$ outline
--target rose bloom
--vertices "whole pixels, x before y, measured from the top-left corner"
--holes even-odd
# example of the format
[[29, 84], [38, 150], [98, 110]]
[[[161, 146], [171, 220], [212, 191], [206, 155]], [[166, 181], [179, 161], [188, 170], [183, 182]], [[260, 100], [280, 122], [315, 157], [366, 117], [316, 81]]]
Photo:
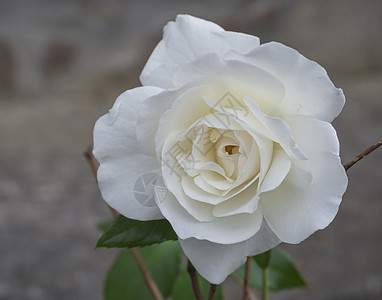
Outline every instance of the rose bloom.
[[[272, 42], [260, 45], [258, 37], [240, 33], [226, 31], [214, 23], [187, 15], [179, 15], [174, 22], [165, 25], [163, 38], [153, 51], [140, 77], [143, 86], [129, 90], [119, 96], [110, 112], [97, 121], [94, 131], [94, 154], [100, 164], [98, 175], [99, 186], [103, 197], [108, 204], [126, 217], [139, 220], [167, 219], [178, 236], [182, 249], [200, 274], [212, 283], [219, 284], [245, 261], [247, 256], [252, 256], [273, 248], [281, 242], [297, 244], [316, 231], [325, 228], [335, 217], [347, 185], [347, 178], [339, 156], [339, 143], [334, 129], [330, 123], [342, 110], [345, 100], [342, 90], [335, 87], [322, 67], [283, 44]], [[159, 173], [168, 192], [163, 193], [163, 187], [155, 190], [155, 205], [142, 205], [134, 195], [134, 186], [141, 175]]]

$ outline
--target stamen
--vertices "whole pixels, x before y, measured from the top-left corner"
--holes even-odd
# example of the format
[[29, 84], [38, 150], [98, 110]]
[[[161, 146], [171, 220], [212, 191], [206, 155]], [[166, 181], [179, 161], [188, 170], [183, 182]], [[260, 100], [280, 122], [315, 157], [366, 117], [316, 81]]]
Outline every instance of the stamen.
[[236, 145], [227, 145], [226, 147], [225, 145], [225, 150], [226, 154], [231, 155], [235, 154], [239, 154], [239, 147]]

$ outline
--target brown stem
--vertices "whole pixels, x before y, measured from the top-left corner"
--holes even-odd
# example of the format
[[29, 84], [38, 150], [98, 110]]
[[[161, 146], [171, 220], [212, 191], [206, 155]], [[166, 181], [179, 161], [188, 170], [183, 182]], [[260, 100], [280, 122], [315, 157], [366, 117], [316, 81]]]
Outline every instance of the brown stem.
[[377, 143], [371, 146], [357, 156], [351, 161], [348, 163], [344, 165], [344, 167], [346, 171], [356, 163], [364, 157], [369, 154], [375, 150], [380, 146], [382, 145], [382, 140]]
[[136, 248], [132, 248], [130, 249], [136, 261], [146, 283], [155, 299], [158, 300], [164, 300], [163, 296], [162, 296], [160, 291], [152, 278], [150, 273], [146, 266], [145, 265], [143, 260], [140, 254]]
[[216, 284], [211, 284], [210, 287], [208, 300], [213, 300], [217, 286]]
[[247, 257], [247, 260], [245, 266], [245, 274], [243, 288], [243, 300], [247, 300], [248, 299], [249, 285], [250, 269], [251, 261], [251, 257]]
[[[153, 296], [155, 300], [164, 300], [163, 296], [162, 296], [160, 291], [152, 277], [143, 260], [140, 254], [136, 248], [132, 248], [130, 249], [142, 274], [145, 281]], [[89, 147], [84, 153], [85, 156], [91, 168], [94, 175], [97, 176], [98, 164], [92, 153], [92, 149]], [[109, 206], [114, 217], [118, 216], [118, 212]]]
[[202, 300], [204, 299], [200, 289], [196, 272], [196, 270], [190, 261], [188, 259], [188, 264], [187, 269], [191, 279], [192, 285], [196, 299], [198, 300]]
[[92, 149], [91, 147], [87, 147], [89, 148], [84, 152], [84, 156], [85, 156], [88, 162], [93, 174], [95, 177], [97, 176], [98, 164], [92, 153]]

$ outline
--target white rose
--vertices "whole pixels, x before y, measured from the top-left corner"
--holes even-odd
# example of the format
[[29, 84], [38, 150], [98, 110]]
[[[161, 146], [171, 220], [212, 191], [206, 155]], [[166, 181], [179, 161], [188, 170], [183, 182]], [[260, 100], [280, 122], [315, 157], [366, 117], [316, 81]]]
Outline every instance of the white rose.
[[[335, 87], [321, 66], [288, 47], [275, 42], [260, 45], [257, 37], [223, 30], [216, 24], [186, 15], [179, 15], [176, 20], [165, 25], [163, 38], [150, 57], [140, 77], [143, 86], [125, 92], [116, 101], [109, 113], [98, 120], [94, 132], [94, 154], [100, 163], [98, 178], [102, 195], [109, 205], [128, 218], [147, 220], [166, 218], [173, 226], [185, 253], [199, 272], [212, 283], [219, 284], [247, 258], [272, 248], [281, 242], [299, 243], [317, 230], [325, 228], [335, 217], [347, 185], [347, 178], [339, 157], [339, 145], [335, 130], [330, 123], [341, 111], [345, 101], [342, 90]], [[159, 172], [169, 192], [156, 195], [156, 206], [143, 206], [133, 196], [133, 187], [138, 177], [149, 172]]]

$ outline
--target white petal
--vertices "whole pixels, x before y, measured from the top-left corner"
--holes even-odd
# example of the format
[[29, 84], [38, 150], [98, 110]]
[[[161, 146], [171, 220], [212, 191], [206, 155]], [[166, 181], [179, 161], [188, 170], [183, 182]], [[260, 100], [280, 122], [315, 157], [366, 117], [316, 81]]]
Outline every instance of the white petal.
[[237, 180], [233, 185], [234, 187], [250, 179], [251, 179], [251, 186], [243, 190], [237, 197], [233, 197], [221, 203], [214, 208], [212, 212], [215, 217], [221, 217], [228, 216], [241, 213], [253, 213], [257, 208], [257, 204], [259, 199], [257, 190], [258, 186], [258, 182], [254, 182], [260, 177], [259, 169], [261, 160], [259, 157], [259, 149], [257, 144], [253, 142], [251, 152], [246, 160], [244, 168], [240, 170], [240, 174]]
[[105, 201], [112, 207], [127, 217], [142, 220], [158, 219], [163, 218], [157, 207], [146, 207], [136, 200], [134, 193], [134, 185], [141, 175], [148, 173], [154, 173], [158, 174], [160, 166], [155, 158], [140, 154], [134, 130], [138, 108], [141, 101], [154, 94], [160, 92], [160, 89], [149, 87], [141, 87], [126, 92], [119, 97], [110, 112], [99, 119], [95, 125], [94, 134], [94, 148], [93, 152], [100, 165], [97, 178], [102, 195]]
[[[239, 185], [244, 182], [258, 175], [260, 175], [259, 172], [261, 168], [261, 163], [262, 161], [260, 155], [260, 150], [259, 146], [256, 141], [257, 140], [252, 139], [251, 143], [252, 145], [250, 152], [245, 155], [241, 155], [242, 160], [239, 161], [243, 163], [238, 166], [239, 170], [239, 174], [235, 183], [235, 185]], [[244, 137], [244, 134], [240, 135]], [[249, 134], [245, 135], [249, 136]]]
[[[221, 194], [221, 192], [211, 185], [207, 183], [204, 179], [202, 179], [200, 175], [193, 177], [194, 181], [194, 183], [201, 189], [208, 193], [217, 195]], [[184, 186], [183, 182], [182, 180], [183, 189], [185, 189]]]
[[306, 115], [330, 122], [339, 114], [343, 107], [345, 102], [345, 98], [341, 89], [336, 88], [328, 76], [324, 68], [315, 62], [308, 59], [295, 50], [279, 43], [272, 42], [261, 45], [246, 55], [242, 55], [232, 51], [226, 55], [226, 59], [237, 59], [257, 66], [263, 68], [274, 75], [286, 85], [286, 94], [285, 99], [279, 109], [279, 112]]
[[268, 171], [259, 189], [254, 191], [255, 186], [251, 188], [252, 192], [252, 197], [244, 196], [248, 193], [245, 191], [239, 194], [237, 198], [232, 198], [219, 204], [213, 209], [212, 214], [216, 217], [220, 217], [227, 216], [239, 213], [253, 213], [257, 208], [260, 194], [274, 189], [278, 187], [282, 182], [289, 171], [291, 166], [291, 162], [289, 158], [280, 146], [275, 146], [273, 154], [272, 162]]
[[272, 136], [272, 139], [281, 145], [290, 156], [299, 159], [306, 159], [304, 155], [301, 150], [296, 144], [289, 127], [287, 123], [282, 120], [283, 119], [268, 116], [263, 113], [257, 103], [253, 100], [245, 96], [244, 100], [246, 104], [251, 111], [256, 117], [267, 129]]
[[339, 155], [339, 143], [337, 135], [335, 130], [331, 124], [323, 121], [317, 120], [308, 117], [293, 115], [295, 116], [285, 116], [284, 119], [289, 125], [298, 145], [306, 155], [310, 159], [314, 158], [316, 155], [326, 151], [334, 154]]
[[[244, 183], [245, 181], [249, 180], [252, 182], [257, 179], [256, 173], [258, 172], [258, 166], [259, 162], [257, 160], [258, 156], [260, 159], [260, 163], [259, 182], [261, 183], [264, 179], [267, 173], [271, 163], [273, 154], [273, 142], [266, 138], [257, 135], [256, 133], [248, 131], [254, 140], [253, 147], [247, 161], [249, 163], [243, 168], [242, 172], [235, 182], [234, 181], [230, 189], [234, 189]], [[218, 186], [219, 182], [212, 183], [211, 178], [208, 182], [220, 190], [220, 187]], [[231, 190], [228, 191], [231, 192]]]
[[[163, 142], [172, 131], [177, 130], [185, 131], [184, 133], [180, 133], [180, 135], [185, 136], [191, 141], [189, 132], [197, 126], [202, 125], [206, 125], [210, 127], [225, 129], [232, 124], [219, 124], [220, 120], [218, 115], [209, 115], [210, 111], [210, 107], [203, 101], [203, 96], [207, 94], [211, 96], [216, 92], [205, 86], [201, 85], [194, 88], [189, 89], [183, 94], [172, 104], [171, 108], [164, 113], [160, 119], [157, 132], [155, 136], [155, 146], [157, 155], [159, 155], [163, 146]], [[205, 134], [202, 138], [209, 138]]]
[[152, 85], [167, 88], [174, 87], [173, 79], [173, 75], [178, 66], [192, 61], [207, 53], [215, 53], [222, 57], [229, 49], [233, 49], [241, 53], [246, 53], [259, 45], [259, 38], [245, 34], [230, 32], [226, 32], [219, 26], [211, 22], [187, 15], [178, 15], [175, 22], [170, 22], [165, 26], [163, 38], [154, 50], [142, 72], [140, 79], [143, 85]]
[[[175, 101], [170, 109], [161, 117], [155, 137], [155, 145], [158, 156], [162, 150], [164, 140], [175, 130], [182, 130], [178, 137], [186, 139], [191, 143], [193, 142], [193, 132], [195, 127], [205, 125], [212, 128], [234, 130], [240, 130], [242, 129], [241, 125], [224, 114], [217, 112], [211, 114], [210, 108], [203, 99], [202, 93], [208, 93], [203, 86], [191, 90]], [[209, 143], [209, 135], [205, 134], [199, 138], [206, 139]], [[212, 150], [211, 146], [208, 151]]]
[[135, 129], [137, 121], [137, 113], [143, 101], [151, 96], [160, 93], [161, 89], [154, 87], [139, 87], [127, 91], [121, 94], [116, 100], [110, 111], [99, 119], [95, 125], [94, 140], [94, 154], [99, 161], [110, 156], [116, 156], [125, 153], [139, 153], [139, 146], [137, 140]]
[[190, 143], [192, 143], [192, 153], [189, 158], [190, 162], [190, 167], [195, 170], [198, 170], [208, 164], [215, 160], [215, 155], [213, 150], [214, 146], [211, 140], [210, 136], [212, 129], [204, 125], [200, 125], [202, 126], [197, 126], [194, 130], [189, 132], [185, 136], [180, 135], [180, 139], [181, 137]]
[[186, 239], [178, 239], [184, 252], [199, 273], [212, 284], [219, 284], [223, 282], [227, 276], [234, 272], [239, 267], [245, 263], [247, 256], [253, 256], [261, 253], [273, 248], [281, 242], [270, 229], [264, 220], [257, 234], [249, 239], [240, 243], [225, 245], [218, 244], [203, 240], [199, 240], [194, 238]]
[[174, 90], [164, 90], [154, 96], [147, 98], [141, 104], [138, 113], [136, 111], [134, 118], [138, 117], [136, 124], [136, 130], [137, 138], [139, 142], [141, 150], [146, 154], [155, 156], [155, 137], [160, 119], [166, 111], [170, 109], [174, 102], [184, 94], [188, 94], [193, 90], [200, 85], [200, 82], [194, 82], [190, 84]]
[[268, 171], [272, 161], [273, 153], [273, 142], [266, 138], [253, 134], [253, 137], [259, 147], [260, 157], [260, 165], [259, 182], [262, 183]]
[[269, 113], [277, 108], [284, 98], [286, 91], [285, 87], [281, 80], [265, 69], [235, 60], [226, 60], [225, 62], [226, 70], [224, 76], [222, 74], [223, 79], [227, 81], [228, 90], [236, 99], [240, 99], [241, 102], [245, 96], [250, 97], [256, 101], [264, 113]]
[[255, 117], [250, 118], [251, 114], [242, 109], [240, 109], [229, 107], [223, 107], [219, 104], [214, 106], [213, 102], [208, 97], [204, 97], [205, 103], [217, 110], [219, 113], [214, 113], [220, 120], [220, 128], [224, 128], [226, 125], [226, 129], [237, 130], [243, 129], [253, 137], [259, 147], [260, 155], [260, 183], [263, 180], [269, 168], [271, 161], [273, 153], [273, 141], [272, 143], [270, 132], [266, 129], [262, 123], [258, 121]]
[[203, 190], [195, 186], [191, 178], [185, 176], [182, 180], [182, 186], [185, 193], [191, 198], [199, 201], [208, 203], [216, 205], [234, 197], [239, 194], [241, 198], [245, 198], [247, 200], [251, 199], [255, 195], [257, 191], [257, 184], [252, 184], [258, 179], [258, 175], [251, 180], [245, 183], [232, 189], [229, 193], [225, 193], [221, 195], [210, 194]]
[[[126, 217], [139, 220], [151, 220], [163, 218], [157, 206], [151, 206], [147, 207], [141, 200], [137, 198], [136, 192], [134, 189], [140, 177], [146, 174], [152, 175], [156, 177], [161, 175], [158, 163], [156, 159], [142, 154], [131, 154], [113, 159], [112, 158], [105, 160], [101, 163], [97, 173], [98, 184], [103, 198], [110, 206]], [[155, 196], [154, 190], [149, 188], [147, 192], [143, 191], [147, 197]]]
[[186, 84], [195, 80], [196, 79], [202, 79], [206, 80], [209, 78], [215, 78], [219, 74], [221, 74], [224, 67], [223, 63], [219, 56], [215, 53], [208, 53], [196, 59], [191, 62], [180, 65], [176, 70], [173, 75], [173, 81], [175, 86], [180, 86]]
[[198, 170], [202, 173], [202, 171], [211, 171], [215, 172], [220, 175], [224, 177], [227, 181], [233, 182], [233, 180], [226, 176], [224, 169], [219, 165], [216, 163], [212, 161], [210, 161], [206, 163], [199, 167], [198, 166]]
[[273, 137], [272, 135], [262, 122], [259, 121], [246, 105], [243, 100], [243, 107], [239, 107], [225, 106], [223, 107], [219, 104], [215, 103], [206, 97], [205, 96], [204, 100], [212, 109], [217, 111], [226, 116], [225, 118], [229, 118], [234, 120], [244, 128], [249, 130], [255, 133], [260, 136], [264, 137], [268, 139], [272, 139]]
[[229, 199], [225, 201], [214, 207], [212, 214], [216, 217], [225, 217], [243, 213], [254, 213], [258, 206], [259, 197], [256, 192], [256, 182], [251, 185], [252, 189], [248, 189], [253, 193], [248, 197], [245, 196], [249, 193], [242, 194], [241, 192], [238, 197]]
[[268, 71], [253, 65], [237, 60], [221, 60], [215, 55], [210, 54], [201, 57], [191, 63], [182, 65], [174, 74], [174, 79], [177, 85], [186, 84], [194, 80], [204, 80], [206, 85], [208, 85], [216, 90], [217, 97], [213, 98], [209, 98], [214, 104], [211, 106], [218, 105], [225, 107], [247, 108], [243, 101], [244, 96], [249, 96], [257, 102], [265, 113], [269, 113], [275, 110], [285, 97], [285, 87], [282, 82]]
[[[210, 204], [194, 200], [184, 193], [182, 186], [182, 182], [183, 178], [190, 178], [179, 163], [179, 158], [177, 159], [175, 156], [179, 157], [183, 151], [187, 151], [186, 147], [180, 142], [176, 140], [178, 132], [174, 132], [166, 139], [163, 148], [162, 157], [162, 171], [164, 183], [168, 189], [175, 197], [179, 204], [195, 219], [201, 222], [209, 222], [215, 219], [212, 213], [213, 206]], [[183, 153], [186, 158], [189, 153]]]
[[253, 150], [254, 145], [253, 140], [249, 134], [244, 131], [234, 131], [234, 134], [238, 141], [239, 141], [240, 147], [240, 152], [242, 153], [244, 152], [248, 157]]
[[271, 191], [279, 186], [285, 178], [290, 170], [291, 166], [291, 161], [288, 156], [280, 146], [275, 146], [273, 154], [272, 162], [268, 171], [263, 181], [259, 190], [259, 194], [265, 192]]
[[229, 43], [232, 48], [230, 49], [234, 49], [234, 50], [244, 54], [259, 46], [260, 42], [259, 38], [254, 36], [242, 33], [236, 32], [226, 31], [222, 33], [222, 35]]
[[262, 220], [262, 214], [260, 208], [254, 214], [240, 214], [228, 217], [218, 218], [210, 222], [199, 222], [188, 213], [179, 203], [172, 193], [167, 193], [166, 198], [158, 205], [163, 215], [171, 224], [177, 235], [182, 239], [194, 238], [208, 240], [215, 243], [224, 244], [229, 244], [238, 243], [253, 237], [259, 230]]
[[[219, 138], [215, 142], [219, 140], [226, 130], [243, 130], [243, 128], [240, 123], [239, 123], [234, 119], [230, 116], [222, 112], [211, 112], [211, 113], [204, 115], [199, 118], [178, 136], [188, 136], [189, 132], [197, 126], [204, 125], [208, 127], [217, 129], [221, 134]], [[161, 125], [165, 125], [169, 128], [166, 128], [166, 133], [170, 129], [170, 125], [172, 124], [181, 128], [186, 126], [181, 123], [181, 117], [177, 116], [178, 114], [176, 113], [177, 109], [174, 109], [172, 117], [168, 111], [168, 119], [172, 120], [171, 123], [164, 120]], [[188, 103], [175, 103], [182, 109], [186, 107]]]
[[317, 230], [325, 228], [334, 218], [338, 210], [342, 196], [346, 189], [348, 180], [338, 154], [338, 142], [334, 129], [329, 123], [305, 117], [299, 117], [293, 116], [293, 122], [289, 121], [297, 142], [309, 159], [303, 161], [293, 160], [291, 170], [279, 187], [269, 192], [261, 194], [260, 204], [264, 211], [264, 216], [269, 225], [282, 241], [290, 243], [299, 243]]
[[215, 172], [207, 170], [203, 170], [202, 172], [201, 170], [201, 176], [204, 181], [219, 190], [225, 190], [230, 189], [232, 185], [231, 182], [219, 174]]
[[[274, 109], [281, 103], [285, 92], [283, 85], [275, 77], [263, 70], [250, 65], [239, 62], [230, 61], [226, 62], [227, 74], [222, 77], [219, 70], [213, 70], [218, 73], [209, 81], [198, 77], [198, 81], [190, 83], [175, 91], [164, 92], [145, 101], [141, 107], [137, 130], [137, 134], [143, 148], [152, 149], [152, 136], [158, 127], [157, 135], [155, 135], [157, 156], [160, 154], [164, 140], [172, 130], [186, 129], [194, 123], [194, 126], [199, 125], [198, 120], [205, 119], [207, 115], [212, 113], [220, 109], [224, 109], [214, 115], [216, 119], [211, 127], [229, 129], [233, 129], [227, 117], [227, 111], [233, 111], [234, 116], [241, 108], [247, 116], [249, 113], [243, 101], [244, 96], [250, 95], [256, 99], [264, 112], [268, 112]], [[206, 103], [204, 99], [211, 99]], [[158, 124], [158, 116], [160, 116], [159, 126]], [[257, 130], [261, 132], [262, 128]]]

